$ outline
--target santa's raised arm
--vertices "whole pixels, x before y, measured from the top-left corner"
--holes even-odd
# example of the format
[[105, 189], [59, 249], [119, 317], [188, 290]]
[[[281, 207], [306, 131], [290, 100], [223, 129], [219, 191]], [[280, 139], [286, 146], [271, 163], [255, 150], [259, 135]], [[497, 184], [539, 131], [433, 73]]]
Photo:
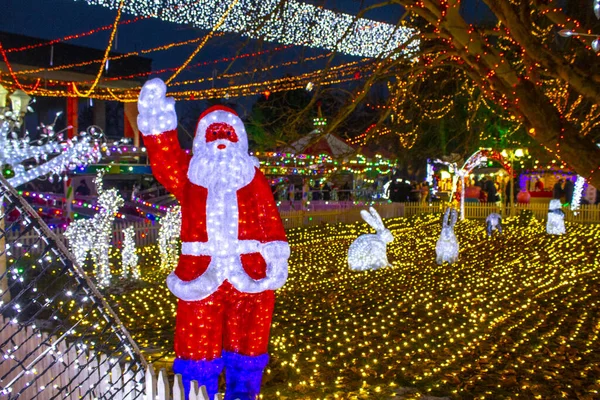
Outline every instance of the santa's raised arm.
[[157, 180], [179, 200], [182, 211], [182, 225], [181, 230], [182, 250], [177, 269], [167, 277], [167, 286], [179, 299], [175, 345], [176, 359], [173, 370], [183, 375], [184, 385], [195, 379], [206, 385], [210, 394], [216, 391], [216, 378], [224, 363], [228, 371], [226, 399], [247, 398], [244, 391], [250, 391], [249, 396], [257, 395], [260, 387], [260, 377], [268, 359], [267, 346], [274, 300], [273, 291], [283, 285], [287, 278], [287, 262], [290, 252], [285, 233], [269, 184], [258, 168], [258, 161], [249, 155], [246, 131], [241, 120], [233, 110], [223, 106], [213, 106], [200, 115], [195, 134], [192, 157], [180, 148], [177, 136], [177, 121], [173, 98], [166, 98], [166, 85], [159, 79], [154, 79], [144, 84], [138, 100], [138, 126], [144, 137], [153, 173]]

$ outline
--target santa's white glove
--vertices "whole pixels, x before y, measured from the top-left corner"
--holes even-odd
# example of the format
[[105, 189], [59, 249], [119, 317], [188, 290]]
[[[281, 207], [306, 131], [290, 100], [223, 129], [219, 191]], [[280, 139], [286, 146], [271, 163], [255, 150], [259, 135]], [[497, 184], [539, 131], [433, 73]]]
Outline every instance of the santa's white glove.
[[274, 283], [273, 289], [281, 287], [287, 279], [288, 273], [288, 260], [290, 256], [290, 248], [288, 243], [283, 241], [273, 241], [275, 242], [270, 242], [263, 245], [260, 251], [261, 254], [265, 260], [267, 268], [266, 269], [266, 279]]
[[155, 78], [146, 82], [142, 88], [138, 100], [138, 108], [139, 114], [137, 118], [138, 128], [143, 135], [154, 135], [176, 129], [177, 125], [177, 118], [175, 110], [175, 101], [172, 97], [166, 98], [166, 84], [159, 78]]

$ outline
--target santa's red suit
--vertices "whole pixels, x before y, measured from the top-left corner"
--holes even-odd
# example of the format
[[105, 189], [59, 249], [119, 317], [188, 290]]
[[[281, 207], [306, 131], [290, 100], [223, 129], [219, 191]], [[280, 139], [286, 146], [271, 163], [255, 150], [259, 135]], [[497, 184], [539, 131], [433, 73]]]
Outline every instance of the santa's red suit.
[[282, 286], [287, 278], [287, 263], [289, 247], [269, 184], [257, 167], [257, 160], [247, 154], [247, 138], [243, 123], [234, 111], [222, 106], [211, 107], [200, 116], [194, 141], [193, 157], [179, 147], [173, 100], [165, 97], [166, 86], [155, 78], [144, 85], [138, 103], [140, 113], [138, 124], [143, 134], [154, 176], [180, 201], [182, 212], [181, 232], [182, 251], [177, 268], [167, 279], [167, 286], [179, 299], [176, 323], [174, 372], [181, 374], [187, 391], [191, 379], [206, 387], [211, 399], [217, 390], [218, 377], [224, 366], [226, 375], [226, 399], [254, 400], [259, 393], [262, 373], [268, 361], [267, 349], [274, 302], [274, 290]]

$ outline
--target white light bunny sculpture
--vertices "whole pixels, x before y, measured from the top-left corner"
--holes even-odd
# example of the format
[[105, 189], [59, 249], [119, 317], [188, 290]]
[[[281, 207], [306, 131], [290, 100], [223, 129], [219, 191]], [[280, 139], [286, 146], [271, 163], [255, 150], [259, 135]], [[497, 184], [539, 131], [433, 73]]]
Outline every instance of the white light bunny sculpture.
[[487, 234], [488, 236], [492, 236], [493, 231], [497, 229], [498, 233], [502, 233], [502, 218], [500, 214], [496, 213], [490, 213], [486, 219], [486, 228]]
[[454, 232], [454, 226], [457, 220], [458, 214], [456, 210], [451, 208], [445, 210], [441, 234], [436, 244], [436, 261], [439, 266], [445, 262], [452, 264], [458, 260], [459, 250], [459, 246], [458, 241]]
[[100, 171], [94, 181], [96, 185], [98, 194], [98, 201], [99, 211], [90, 219], [80, 219], [70, 224], [65, 232], [65, 236], [69, 242], [69, 246], [75, 257], [77, 262], [81, 266], [84, 264], [87, 252], [91, 251], [91, 257], [95, 266], [95, 274], [99, 287], [107, 287], [110, 283], [111, 274], [109, 264], [109, 253], [110, 241], [112, 234], [112, 226], [116, 213], [120, 207], [124, 206], [124, 201], [116, 189], [104, 190], [102, 181], [103, 173]]
[[546, 229], [548, 234], [559, 235], [565, 234], [566, 232], [564, 221], [564, 213], [562, 210], [562, 205], [560, 199], [552, 199], [549, 205], [549, 208], [547, 220], [547, 225]]
[[348, 252], [348, 264], [351, 269], [360, 271], [371, 269], [376, 269], [387, 266], [391, 266], [387, 258], [386, 245], [394, 240], [392, 233], [385, 227], [381, 218], [374, 208], [370, 206], [369, 211], [362, 210], [361, 215], [365, 222], [376, 230], [376, 234], [364, 234], [358, 237], [350, 246]]

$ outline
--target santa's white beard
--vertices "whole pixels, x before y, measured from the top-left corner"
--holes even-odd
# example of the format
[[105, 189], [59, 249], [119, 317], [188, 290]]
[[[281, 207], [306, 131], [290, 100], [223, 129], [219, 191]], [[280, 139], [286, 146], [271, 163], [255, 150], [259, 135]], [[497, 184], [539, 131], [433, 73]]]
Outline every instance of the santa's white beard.
[[239, 151], [235, 143], [227, 142], [225, 149], [220, 150], [216, 147], [221, 141], [217, 141], [206, 144], [202, 151], [195, 153], [190, 162], [188, 172], [188, 177], [192, 183], [206, 188], [210, 190], [237, 190], [249, 184], [255, 176], [255, 159], [246, 153]]

